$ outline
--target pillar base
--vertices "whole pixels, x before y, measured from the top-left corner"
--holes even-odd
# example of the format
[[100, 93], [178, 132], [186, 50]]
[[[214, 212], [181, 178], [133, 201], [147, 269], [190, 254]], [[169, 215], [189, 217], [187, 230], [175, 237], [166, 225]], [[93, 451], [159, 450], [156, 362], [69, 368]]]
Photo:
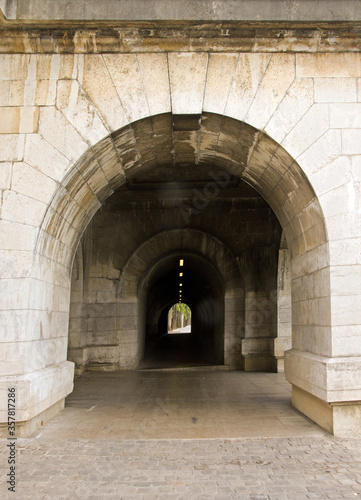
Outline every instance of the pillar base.
[[7, 434], [7, 426], [8, 416], [7, 412], [8, 404], [8, 389], [15, 388], [15, 413], [16, 437], [28, 437], [34, 430], [52, 417], [64, 408], [65, 397], [72, 392], [73, 388], [74, 370], [74, 363], [65, 360], [64, 362], [52, 365], [38, 371], [23, 375], [6, 376], [0, 377], [0, 433], [2, 437], [9, 437]]
[[292, 390], [292, 405], [307, 416], [321, 427], [337, 437], [348, 438], [361, 438], [361, 401], [355, 402], [350, 402], [328, 403], [293, 385]]
[[[42, 426], [48, 421], [52, 418], [58, 413], [64, 409], [65, 403], [65, 398], [58, 402], [42, 412], [33, 418], [27, 421], [21, 422], [16, 422], [15, 433], [14, 437], [19, 438], [23, 438], [30, 437], [32, 433]], [[0, 438], [9, 438], [8, 428], [7, 424], [1, 423], [0, 426]]]
[[295, 350], [285, 352], [285, 370], [286, 378], [292, 385], [292, 402], [295, 407], [323, 428], [332, 434], [339, 437], [361, 437], [361, 357], [332, 358]]

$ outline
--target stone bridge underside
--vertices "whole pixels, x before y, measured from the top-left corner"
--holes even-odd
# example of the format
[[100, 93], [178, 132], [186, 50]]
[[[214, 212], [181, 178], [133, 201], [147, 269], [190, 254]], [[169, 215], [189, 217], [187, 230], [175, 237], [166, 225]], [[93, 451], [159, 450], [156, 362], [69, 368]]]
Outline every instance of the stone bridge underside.
[[201, 362], [248, 371], [283, 371], [292, 386], [294, 406], [336, 435], [356, 435], [361, 429], [361, 320], [360, 316], [361, 174], [361, 102], [360, 3], [352, 0], [326, 2], [282, 1], [197, 2], [150, 0], [143, 10], [140, 1], [68, 2], [0, 0], [0, 287], [1, 305], [0, 422], [6, 422], [7, 388], [16, 387], [18, 432], [25, 435], [60, 410], [73, 387], [74, 371], [134, 369], [165, 333], [167, 309], [179, 299], [179, 259], [184, 259], [182, 298], [193, 310], [192, 338]]

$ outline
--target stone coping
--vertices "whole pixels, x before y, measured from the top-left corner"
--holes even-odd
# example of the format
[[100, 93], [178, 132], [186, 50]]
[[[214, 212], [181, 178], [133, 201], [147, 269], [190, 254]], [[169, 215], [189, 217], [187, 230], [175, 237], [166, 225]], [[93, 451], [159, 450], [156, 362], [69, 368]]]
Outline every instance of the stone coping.
[[350, 21], [361, 20], [361, 3], [357, 0], [300, 0], [296, 2], [292, 0], [220, 0], [216, 1], [206, 0], [107, 0], [100, 2], [96, 0], [79, 1], [57, 0], [0, 0], [0, 6], [7, 19], [28, 20], [105, 20], [109, 21], [118, 20], [201, 20], [205, 21], [209, 20], [280, 21]]

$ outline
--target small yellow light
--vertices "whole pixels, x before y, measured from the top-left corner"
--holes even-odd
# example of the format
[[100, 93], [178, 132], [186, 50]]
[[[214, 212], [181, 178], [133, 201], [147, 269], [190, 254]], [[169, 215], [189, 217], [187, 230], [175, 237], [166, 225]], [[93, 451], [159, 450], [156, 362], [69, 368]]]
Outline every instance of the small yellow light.
[[183, 276], [183, 272], [180, 272], [179, 275], [181, 278]]
[[179, 265], [182, 266], [184, 265], [184, 260], [182, 259], [180, 259]]
[[179, 286], [180, 286], [181, 288], [182, 284], [181, 282]]

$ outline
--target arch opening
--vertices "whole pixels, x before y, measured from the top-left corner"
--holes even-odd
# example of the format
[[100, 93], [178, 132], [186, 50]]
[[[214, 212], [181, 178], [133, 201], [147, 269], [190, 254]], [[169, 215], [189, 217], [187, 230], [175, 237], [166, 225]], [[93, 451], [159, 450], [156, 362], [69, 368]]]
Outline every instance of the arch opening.
[[[220, 316], [224, 314], [223, 309], [223, 286], [216, 270], [202, 255], [184, 250], [164, 257], [154, 266], [150, 269], [143, 289], [144, 303], [139, 305], [146, 308], [145, 343], [144, 357], [139, 366], [146, 367], [193, 366], [211, 364], [222, 364], [224, 360], [224, 331]], [[192, 330], [185, 335], [180, 334], [169, 336], [168, 331], [168, 321], [169, 309], [177, 299], [179, 294], [182, 289], [182, 301], [177, 301], [175, 309], [179, 309], [187, 303], [192, 311]], [[184, 264], [180, 269], [179, 265], [180, 256]]]
[[[144, 355], [149, 331], [158, 331], [160, 314], [179, 298], [158, 303], [159, 314], [155, 328], [151, 325], [149, 308], [152, 272], [166, 255], [183, 251], [198, 253], [216, 269], [220, 278], [219, 290], [213, 289], [218, 309], [207, 306], [200, 308], [199, 317], [205, 320], [211, 314], [221, 318], [221, 325], [213, 337], [213, 355], [233, 369], [275, 371], [274, 340], [277, 336], [277, 270], [282, 229], [287, 240], [292, 272], [292, 350], [318, 356], [332, 356], [327, 235], [321, 208], [312, 187], [298, 165], [284, 149], [263, 132], [230, 118], [209, 113], [199, 115], [175, 116], [168, 113], [143, 119], [113, 133], [93, 147], [82, 157], [56, 193], [44, 220], [37, 243], [39, 266], [51, 275], [63, 276], [63, 290], [54, 289], [53, 302], [59, 301], [69, 291], [69, 277], [76, 246], [83, 255], [74, 262], [83, 262], [73, 267], [72, 309], [70, 317], [69, 358], [77, 363], [80, 370], [92, 368], [103, 369], [136, 368]], [[195, 304], [188, 298], [189, 304], [197, 317]], [[72, 324], [81, 330], [75, 333]]]
[[188, 304], [185, 303], [180, 300], [179, 302], [174, 304], [169, 308], [167, 316], [167, 335], [178, 333], [182, 334], [185, 333], [192, 333], [192, 313], [191, 309]]

